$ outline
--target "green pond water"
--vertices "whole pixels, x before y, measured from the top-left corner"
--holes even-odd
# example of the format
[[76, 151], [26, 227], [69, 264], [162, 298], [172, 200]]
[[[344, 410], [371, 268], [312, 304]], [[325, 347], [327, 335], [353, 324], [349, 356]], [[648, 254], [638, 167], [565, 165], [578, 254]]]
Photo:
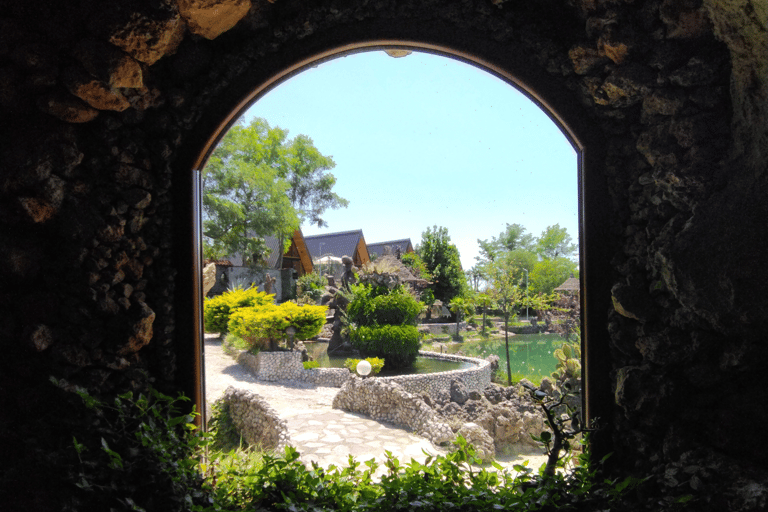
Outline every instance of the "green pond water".
[[[530, 334], [510, 336], [509, 340], [510, 354], [510, 368], [512, 374], [548, 376], [555, 370], [557, 361], [553, 354], [554, 350], [562, 346], [564, 339], [556, 334]], [[484, 358], [492, 354], [499, 356], [500, 360], [500, 367], [506, 374], [506, 360], [505, 341], [503, 337], [486, 340], [472, 340], [456, 344], [447, 344], [444, 350], [448, 353], [456, 353], [460, 351], [465, 355], [473, 357]]]
[[[382, 371], [377, 376], [388, 376], [433, 373], [461, 369], [470, 368], [474, 366], [472, 363], [453, 361], [447, 361], [418, 356], [412, 368], [403, 369], [396, 371]], [[351, 356], [346, 355], [342, 356], [328, 356], [327, 352], [328, 342], [305, 342], [308, 353], [314, 360], [319, 362], [321, 367], [332, 368], [343, 368], [345, 360]]]

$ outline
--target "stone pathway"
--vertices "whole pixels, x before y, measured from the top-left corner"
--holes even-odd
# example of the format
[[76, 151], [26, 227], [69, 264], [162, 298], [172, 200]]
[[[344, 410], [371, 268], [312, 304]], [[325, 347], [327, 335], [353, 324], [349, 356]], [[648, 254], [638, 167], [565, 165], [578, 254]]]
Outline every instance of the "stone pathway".
[[[291, 441], [301, 455], [300, 459], [306, 463], [313, 461], [324, 467], [331, 465], [347, 466], [350, 453], [360, 463], [373, 459], [380, 463], [386, 459], [385, 451], [391, 451], [403, 464], [413, 459], [424, 462], [428, 455], [447, 454], [447, 449], [434, 446], [431, 442], [400, 427], [370, 419], [361, 415], [332, 409], [332, 401], [339, 388], [318, 387], [302, 382], [288, 382], [274, 383], [259, 381], [244, 367], [236, 363], [233, 358], [223, 352], [221, 339], [206, 334], [205, 345], [205, 364], [206, 400], [209, 406], [222, 395], [228, 386], [251, 391], [263, 397], [287, 424]], [[533, 459], [530, 466], [537, 468], [544, 460], [544, 455], [513, 457], [500, 461], [504, 467], [518, 464], [525, 459]], [[379, 468], [379, 475], [384, 469]]]

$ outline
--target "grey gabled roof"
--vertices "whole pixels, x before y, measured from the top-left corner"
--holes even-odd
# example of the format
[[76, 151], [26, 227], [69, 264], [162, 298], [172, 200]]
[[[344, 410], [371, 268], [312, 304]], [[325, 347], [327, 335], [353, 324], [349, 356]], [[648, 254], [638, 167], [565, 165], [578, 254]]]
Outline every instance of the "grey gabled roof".
[[313, 260], [326, 255], [332, 255], [340, 258], [345, 255], [353, 257], [359, 241], [363, 236], [362, 230], [351, 230], [353, 231], [340, 232], [320, 235], [304, 236], [305, 243]]
[[401, 254], [408, 252], [408, 249], [413, 250], [413, 247], [410, 238], [403, 239], [367, 244], [367, 248], [370, 256], [374, 254], [378, 257], [384, 256], [384, 249], [386, 246], [390, 246], [392, 250], [391, 254], [395, 255], [396, 247], [400, 247]]
[[267, 259], [267, 268], [276, 270], [279, 256], [283, 253], [283, 249], [280, 245], [280, 241], [276, 238], [271, 236], [264, 236], [264, 240], [266, 245], [270, 251], [269, 255]]
[[569, 292], [576, 291], [580, 291], [580, 282], [578, 278], [572, 276], [567, 279], [561, 285], [554, 289], [554, 291], [564, 291]]

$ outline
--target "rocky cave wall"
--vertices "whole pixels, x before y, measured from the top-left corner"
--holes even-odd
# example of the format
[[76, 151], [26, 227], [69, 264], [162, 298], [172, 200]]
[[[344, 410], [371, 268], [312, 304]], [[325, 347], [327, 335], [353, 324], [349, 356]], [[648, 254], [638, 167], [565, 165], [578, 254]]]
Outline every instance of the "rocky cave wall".
[[[45, 412], [52, 396], [47, 383], [49, 374], [106, 394], [153, 385], [168, 390], [183, 388], [185, 376], [175, 363], [191, 345], [176, 334], [190, 316], [177, 290], [188, 290], [185, 241], [173, 233], [184, 232], [190, 160], [206, 122], [224, 115], [216, 109], [233, 101], [223, 96], [241, 88], [252, 70], [325, 33], [339, 33], [369, 24], [437, 27], [523, 50], [538, 70], [558, 85], [604, 143], [604, 158], [594, 171], [605, 178], [608, 196], [585, 199], [608, 204], [610, 232], [603, 242], [610, 254], [611, 310], [608, 321], [612, 410], [604, 420], [620, 465], [635, 471], [661, 470], [693, 460], [719, 469], [736, 460], [747, 468], [768, 456], [766, 444], [757, 442], [768, 413], [756, 405], [767, 351], [761, 324], [766, 318], [766, 188], [768, 153], [768, 48], [766, 3], [758, 0], [559, 0], [520, 2], [499, 0], [423, 1], [169, 0], [26, 2], [0, 0], [0, 262], [0, 338], [3, 350], [0, 400], [4, 413], [23, 422]], [[719, 481], [735, 490], [741, 478], [766, 478], [758, 471]], [[700, 481], [714, 480], [702, 468]]]

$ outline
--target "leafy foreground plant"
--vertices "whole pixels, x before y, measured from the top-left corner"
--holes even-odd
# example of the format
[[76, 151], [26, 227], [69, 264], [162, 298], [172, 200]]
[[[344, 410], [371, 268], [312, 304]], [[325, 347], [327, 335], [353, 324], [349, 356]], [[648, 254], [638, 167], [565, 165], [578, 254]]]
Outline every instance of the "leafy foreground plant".
[[130, 392], [117, 396], [110, 402], [98, 400], [79, 387], [74, 391], [82, 400], [80, 414], [90, 420], [72, 431], [72, 444], [50, 457], [59, 467], [69, 489], [67, 498], [61, 505], [61, 510], [81, 511], [85, 510], [182, 511], [205, 505], [207, 501], [201, 486], [202, 480], [197, 457], [205, 443], [204, 437], [196, 435], [193, 421], [195, 413], [185, 413], [189, 408], [186, 397], [172, 398], [154, 390], [135, 396]]
[[572, 470], [551, 475], [535, 473], [524, 464], [514, 466], [514, 474], [505, 471], [496, 463], [492, 469], [477, 469], [480, 462], [471, 446], [459, 437], [456, 451], [445, 456], [428, 457], [424, 464], [414, 461], [404, 464], [388, 452], [379, 481], [374, 480], [380, 465], [373, 460], [360, 464], [350, 456], [348, 467], [305, 465], [294, 448], [288, 447], [283, 456], [261, 453], [258, 449], [210, 450], [226, 438], [232, 439], [234, 434], [222, 410], [217, 412], [220, 421], [212, 423], [214, 434], [201, 435], [191, 422], [195, 416], [181, 412], [184, 397], [173, 399], [154, 390], [144, 395], [123, 394], [110, 403], [99, 401], [78, 388], [77, 392], [91, 421], [75, 432], [73, 443], [52, 459], [68, 486], [68, 496], [62, 503], [61, 510], [103, 510], [220, 512], [245, 510], [256, 511], [391, 511], [395, 510], [440, 511], [540, 511], [623, 510], [618, 501], [636, 482], [630, 479], [618, 481], [600, 479], [598, 469], [590, 465], [587, 455], [580, 455]]
[[308, 468], [298, 459], [299, 455], [294, 448], [287, 448], [284, 458], [262, 454], [261, 464], [251, 467], [240, 465], [219, 465], [216, 474], [210, 474], [205, 486], [212, 499], [212, 506], [196, 510], [213, 511], [245, 510], [334, 511], [492, 511], [607, 510], [629, 488], [632, 481], [598, 481], [597, 471], [589, 466], [586, 456], [580, 456], [579, 463], [568, 473], [549, 476], [536, 475], [524, 464], [514, 466], [514, 476], [494, 463], [494, 470], [475, 469], [480, 462], [471, 446], [459, 437], [456, 451], [445, 456], [428, 457], [424, 464], [413, 460], [404, 465], [388, 451], [384, 464], [385, 472], [377, 483], [373, 478], [380, 465], [373, 460], [360, 463], [350, 456], [348, 466], [323, 468], [314, 463]]

